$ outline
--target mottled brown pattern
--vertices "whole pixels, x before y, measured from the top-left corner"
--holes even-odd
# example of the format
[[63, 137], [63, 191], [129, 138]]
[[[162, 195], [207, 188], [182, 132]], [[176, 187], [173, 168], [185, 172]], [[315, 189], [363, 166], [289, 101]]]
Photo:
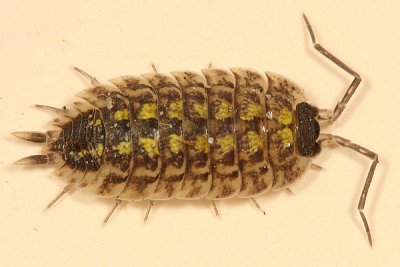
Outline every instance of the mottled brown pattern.
[[224, 185], [222, 190], [220, 198], [226, 198], [230, 196], [237, 191], [233, 188], [227, 185]]
[[[128, 119], [120, 120], [116, 120], [114, 115], [121, 110], [129, 109], [129, 104], [125, 96], [113, 87], [104, 85], [88, 89], [80, 96], [98, 109], [100, 114], [99, 121], [95, 120], [91, 120], [91, 124], [104, 127], [104, 144], [101, 153], [104, 162], [101, 165], [99, 171], [95, 174], [85, 175], [81, 185], [86, 184], [85, 189], [100, 195], [109, 197], [118, 195], [121, 191], [124, 185], [120, 183], [104, 182], [108, 177], [112, 177], [117, 172], [120, 177], [127, 178], [132, 165], [132, 155], [127, 153], [120, 153], [117, 148], [121, 142], [130, 142], [130, 124]], [[91, 146], [86, 153], [90, 154], [100, 153], [95, 148], [99, 143], [95, 142], [90, 142]], [[106, 191], [104, 185], [107, 184]]]
[[202, 194], [202, 186], [192, 186], [188, 193], [187, 194], [186, 198], [190, 199], [195, 198], [199, 197], [197, 196], [201, 194]]
[[165, 75], [157, 74], [146, 74], [148, 75], [143, 75], [151, 84], [157, 92], [160, 92], [160, 89], [164, 89], [167, 87], [171, 87], [175, 88], [179, 90], [180, 89], [176, 82], [174, 81], [169, 77]]
[[129, 168], [129, 164], [131, 155], [122, 155], [117, 151], [113, 148], [121, 142], [125, 142], [129, 141], [129, 137], [130, 127], [128, 120], [122, 121], [117, 121], [113, 118], [116, 111], [123, 109], [128, 109], [128, 104], [124, 97], [118, 93], [114, 92], [110, 92], [108, 97], [108, 101], [112, 102], [112, 108], [105, 106], [99, 107], [102, 115], [102, 123], [107, 134], [107, 138], [105, 141], [104, 154], [104, 158], [105, 162], [109, 162], [118, 169], [125, 171]]
[[[96, 122], [98, 119], [102, 119], [102, 117], [99, 110], [95, 109], [92, 114], [91, 120], [88, 122], [86, 136], [86, 140], [87, 146], [89, 150], [95, 151], [98, 144], [105, 146], [105, 133], [104, 124], [102, 123], [98, 125], [92, 122]], [[104, 161], [104, 154], [100, 155], [96, 153], [95, 155], [91, 155], [92, 158], [98, 170], [103, 163]]]
[[214, 69], [206, 69], [202, 70], [203, 73], [206, 79], [209, 86], [220, 86], [230, 88], [235, 88], [235, 83], [234, 85], [235, 80], [232, 78], [232, 74], [222, 69], [216, 69], [212, 68]]
[[[231, 151], [222, 154], [222, 155], [218, 161], [221, 165], [221, 167], [225, 167], [238, 165], [237, 164], [237, 156], [235, 150], [231, 150]], [[232, 171], [235, 172], [237, 171], [236, 167], [235, 170]]]
[[[307, 104], [302, 104], [305, 108], [296, 113], [296, 106], [305, 100], [301, 90], [282, 76], [269, 73], [265, 76], [249, 69], [235, 68], [228, 70], [209, 68], [202, 70], [203, 75], [188, 71], [173, 72], [171, 76], [153, 73], [136, 76], [122, 76], [110, 80], [117, 88], [105, 85], [98, 85], [83, 92], [80, 96], [94, 106], [77, 105], [61, 109], [64, 115], [51, 122], [62, 130], [46, 148], [49, 152], [59, 154], [66, 163], [56, 172], [67, 182], [72, 183], [103, 196], [118, 196], [123, 200], [158, 200], [174, 198], [193, 199], [204, 197], [211, 199], [222, 199], [235, 196], [248, 198], [267, 192], [270, 188], [277, 189], [286, 187], [297, 181], [311, 164], [311, 159], [300, 155], [298, 149], [306, 146], [308, 150], [302, 153], [311, 155], [315, 147], [311, 148], [317, 137], [317, 124], [313, 121], [317, 110], [307, 109]], [[144, 139], [156, 142], [158, 149], [153, 155], [139, 142]], [[155, 114], [146, 118], [138, 116], [145, 105], [153, 110], [157, 107]], [[283, 109], [293, 115], [289, 122], [282, 122], [279, 117]], [[282, 130], [291, 131], [294, 140], [281, 137]], [[132, 143], [124, 149], [117, 148], [122, 143]], [[125, 115], [118, 119], [113, 115], [123, 111]], [[311, 132], [315, 135], [310, 137], [303, 132]], [[182, 102], [182, 111], [176, 110]], [[170, 115], [169, 110], [174, 109], [174, 115]]]
[[[220, 137], [222, 141], [226, 136], [230, 136], [235, 140], [234, 125], [234, 88], [235, 80], [231, 72], [219, 69], [204, 69], [203, 72], [210, 87], [208, 91], [209, 110], [208, 127], [209, 136], [215, 140], [210, 144], [212, 181], [211, 189], [207, 196], [210, 199], [218, 199], [232, 197], [238, 194], [241, 186], [241, 176], [239, 175], [237, 151], [235, 142], [233, 140], [232, 148], [228, 151], [224, 151], [223, 147], [217, 142]], [[222, 115], [216, 116], [222, 111]]]
[[[141, 118], [140, 114], [144, 105], [153, 105], [157, 106], [158, 99], [154, 89], [149, 82], [140, 76], [121, 76], [109, 81], [122, 91], [129, 103], [130, 140], [132, 145], [132, 165], [127, 184], [120, 194], [120, 199], [144, 199], [150, 197], [156, 188], [161, 168], [161, 159], [158, 154], [150, 154], [144, 148], [140, 140], [149, 139], [154, 140], [158, 143], [157, 137], [158, 127], [158, 117], [154, 118]], [[135, 187], [129, 186], [133, 184], [138, 185]]]
[[[267, 141], [265, 136], [269, 135], [262, 130], [265, 124], [264, 110], [266, 110], [265, 101], [265, 95], [268, 89], [268, 85], [264, 77], [254, 71], [246, 69], [235, 68], [230, 70], [234, 73], [236, 81], [235, 96], [235, 102], [236, 112], [235, 117], [236, 137], [239, 154], [239, 165], [242, 178], [242, 185], [239, 196], [244, 197], [249, 197], [264, 193], [272, 187], [273, 181], [273, 174], [268, 167], [270, 165], [267, 147]], [[259, 107], [260, 113], [255, 113], [250, 111], [250, 107]], [[255, 136], [252, 139], [248, 136]], [[247, 114], [254, 114], [250, 116]], [[258, 142], [257, 137], [260, 139]]]
[[207, 153], [208, 154], [201, 152], [197, 152], [191, 157], [187, 159], [187, 163], [197, 169], [210, 167], [209, 166], [208, 160], [209, 158], [209, 154]]
[[204, 84], [203, 79], [199, 74], [189, 71], [186, 71], [182, 72], [178, 72], [182, 75], [175, 75], [175, 73], [172, 73], [172, 74], [178, 82], [181, 87], [192, 87], [205, 88], [205, 82]]
[[233, 68], [231, 70], [233, 73], [235, 77], [236, 83], [236, 87], [251, 88], [255, 89], [259, 91], [262, 91], [265, 87], [263, 83], [263, 80], [258, 73], [249, 69]]
[[[247, 176], [251, 178], [251, 184], [250, 182], [252, 189], [250, 190], [250, 194], [253, 195], [260, 194], [258, 193], [268, 188], [268, 186], [264, 180], [259, 179], [260, 172], [254, 171], [256, 172], [249, 172], [248, 171]], [[265, 173], [264, 170], [263, 173]], [[246, 182], [248, 182], [247, 180]]]
[[[67, 183], [73, 184], [81, 180], [85, 174], [89, 164], [93, 166], [89, 161], [90, 158], [86, 155], [82, 157], [77, 156], [80, 151], [86, 148], [86, 144], [82, 140], [81, 135], [82, 129], [86, 126], [83, 122], [83, 116], [79, 111], [72, 107], [64, 107], [61, 112], [65, 117], [59, 121], [64, 121], [64, 126], [56, 140], [46, 145], [46, 151], [53, 152], [55, 154], [59, 154], [64, 161], [64, 165], [54, 172], [62, 180]], [[45, 157], [49, 159], [45, 161], [49, 162], [50, 156], [46, 156]], [[50, 152], [49, 155], [54, 155]]]
[[[311, 164], [311, 159], [299, 155], [296, 149], [296, 136], [297, 130], [295, 112], [295, 107], [297, 103], [306, 101], [305, 100], [303, 93], [293, 84], [281, 76], [276, 75], [272, 73], [266, 73], [269, 81], [270, 87], [266, 100], [267, 106], [266, 112], [272, 111], [272, 119], [267, 119], [267, 128], [269, 133], [268, 138], [268, 150], [270, 153], [270, 160], [274, 175], [274, 189], [278, 189], [286, 187], [290, 185], [299, 179]], [[286, 127], [291, 129], [293, 133], [293, 142], [289, 147], [285, 147], [281, 139], [278, 134], [278, 131]], [[283, 108], [287, 108], [292, 114], [293, 120], [290, 125], [283, 125], [278, 122], [279, 114]]]
[[106, 175], [105, 179], [104, 179], [100, 188], [99, 189], [99, 194], [104, 194], [104, 192], [108, 193], [111, 192], [112, 188], [117, 184], [125, 183], [127, 179], [127, 177], [122, 177], [114, 173], [109, 173], [111, 174]]
[[173, 72], [172, 74], [177, 81], [182, 91], [183, 109], [183, 122], [182, 126], [183, 130], [183, 138], [187, 141], [184, 145], [185, 149], [186, 167], [184, 181], [178, 196], [185, 199], [200, 198], [206, 195], [209, 191], [211, 186], [210, 157], [209, 153], [205, 153], [202, 149], [196, 149], [195, 145], [197, 138], [203, 136], [207, 141], [207, 118], [202, 118], [201, 114], [198, 113], [194, 107], [197, 105], [200, 107], [208, 107], [207, 99], [206, 84], [205, 80], [201, 75], [191, 72], [185, 71], [187, 72]]
[[173, 105], [182, 101], [182, 93], [180, 88], [176, 81], [172, 77], [159, 74], [144, 74], [143, 76], [153, 87], [157, 93], [158, 97], [159, 138], [159, 146], [162, 164], [158, 185], [151, 197], [153, 199], [169, 199], [174, 197], [178, 194], [183, 182], [186, 163], [183, 145], [182, 150], [172, 152], [170, 146], [170, 136], [175, 135], [183, 139], [182, 121], [176, 117], [170, 117], [169, 113], [171, 104]]
[[[125, 192], [134, 192], [138, 194], [139, 196], [144, 195], [148, 195], [146, 194], [145, 194], [146, 188], [147, 190], [149, 189], [149, 185], [153, 184], [158, 181], [158, 177], [148, 176], [143, 176], [139, 177], [133, 177], [136, 179], [132, 179], [132, 177], [129, 178], [127, 183], [124, 189]], [[134, 198], [137, 199], [141, 199], [139, 198]]]

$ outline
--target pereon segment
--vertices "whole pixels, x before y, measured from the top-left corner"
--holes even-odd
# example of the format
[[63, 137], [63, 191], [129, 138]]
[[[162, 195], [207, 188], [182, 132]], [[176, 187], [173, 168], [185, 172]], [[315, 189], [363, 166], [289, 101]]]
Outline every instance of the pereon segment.
[[232, 197], [238, 194], [242, 185], [242, 177], [239, 169], [234, 120], [235, 120], [234, 91], [235, 93], [235, 79], [231, 72], [221, 69], [210, 68], [202, 70], [209, 87], [208, 94], [209, 119], [208, 124], [208, 133], [211, 140], [210, 145], [211, 161], [212, 183], [210, 191], [206, 197], [209, 199], [222, 199]]
[[295, 108], [298, 103], [306, 101], [304, 94], [297, 86], [280, 75], [269, 72], [266, 73], [269, 83], [269, 90], [265, 95], [266, 103], [268, 138], [268, 148], [271, 166], [274, 173], [274, 184], [273, 189], [278, 190], [289, 186], [299, 179], [307, 170], [310, 167], [312, 159], [309, 157], [304, 157], [299, 154], [296, 149], [296, 134], [297, 130], [295, 114]]
[[174, 72], [170, 73], [175, 77], [182, 90], [183, 104], [183, 135], [185, 142], [186, 171], [183, 185], [178, 195], [178, 198], [189, 199], [197, 199], [205, 196], [210, 190], [212, 179], [210, 168], [210, 157], [207, 131], [208, 127], [208, 103], [207, 98], [206, 83], [203, 76], [193, 72], [187, 71], [182, 72]]
[[[129, 129], [130, 135], [129, 140], [125, 140], [126, 143], [122, 144], [120, 148], [119, 154], [131, 155], [133, 164], [126, 184], [119, 196], [120, 199], [131, 200], [136, 200], [149, 199], [154, 192], [157, 186], [162, 163], [160, 157], [158, 129], [158, 115], [157, 108], [158, 104], [157, 97], [153, 87], [141, 76], [122, 76], [109, 80], [122, 92], [129, 104], [128, 106], [121, 109], [121, 113], [117, 116], [116, 120], [126, 120], [129, 125]], [[124, 111], [129, 109], [129, 115]]]
[[231, 70], [234, 75], [236, 81], [235, 96], [235, 116], [236, 138], [238, 147], [239, 159], [239, 165], [242, 177], [242, 187], [238, 197], [251, 197], [259, 195], [266, 192], [272, 187], [273, 181], [273, 173], [269, 161], [266, 139], [268, 134], [264, 126], [265, 118], [265, 94], [268, 89], [268, 84], [265, 78], [253, 70], [240, 68], [232, 68]]
[[183, 184], [186, 166], [185, 149], [183, 142], [182, 117], [183, 117], [182, 102], [182, 93], [178, 84], [171, 76], [155, 73], [150, 73], [142, 75], [153, 87], [158, 96], [159, 148], [162, 165], [160, 176], [156, 189], [149, 199], [156, 200], [163, 200], [173, 198], [177, 196]]

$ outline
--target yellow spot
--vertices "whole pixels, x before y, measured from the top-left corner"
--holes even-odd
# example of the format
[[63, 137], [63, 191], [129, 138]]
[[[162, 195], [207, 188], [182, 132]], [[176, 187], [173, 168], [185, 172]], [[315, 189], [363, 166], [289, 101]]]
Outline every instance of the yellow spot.
[[124, 120], [128, 120], [129, 118], [129, 110], [127, 109], [123, 109], [121, 110], [117, 110], [114, 114], [114, 119], [118, 121]]
[[157, 140], [149, 138], [139, 138], [139, 143], [150, 157], [152, 157], [156, 155], [159, 155], [158, 143]]
[[169, 134], [169, 147], [171, 152], [177, 154], [175, 153], [179, 153], [182, 149], [182, 144], [180, 136], [179, 136], [175, 134], [171, 134], [170, 136]]
[[85, 149], [84, 149], [82, 150], [78, 153], [78, 155], [81, 159], [82, 158], [89, 152]]
[[221, 103], [219, 107], [218, 111], [215, 116], [216, 119], [218, 120], [222, 120], [227, 118], [231, 118], [232, 116], [232, 105], [229, 103], [225, 101], [221, 101]]
[[202, 118], [206, 118], [208, 117], [207, 110], [208, 112], [206, 105], [202, 104], [194, 103], [194, 109], [197, 114]]
[[262, 112], [261, 111], [261, 106], [256, 104], [250, 103], [252, 104], [248, 104], [246, 111], [242, 111], [240, 115], [240, 119], [242, 120], [246, 120], [248, 121], [252, 120], [256, 117], [260, 117]]
[[100, 119], [96, 119], [95, 123], [93, 124], [96, 126], [98, 126], [102, 124], [102, 120]]
[[277, 131], [277, 133], [284, 144], [291, 143], [293, 142], [293, 135], [292, 130], [286, 127], [284, 129], [280, 130]]
[[224, 153], [233, 150], [234, 146], [234, 140], [233, 136], [228, 134], [223, 137], [221, 137], [217, 138], [217, 144], [221, 146], [221, 149]]
[[280, 112], [278, 120], [279, 123], [284, 125], [288, 125], [292, 123], [292, 113], [287, 109], [289, 108], [284, 107]]
[[168, 117], [172, 119], [173, 118], [175, 118], [179, 120], [182, 120], [182, 101], [180, 100], [173, 102], [169, 104]]
[[249, 131], [247, 135], [248, 140], [249, 148], [251, 152], [257, 152], [258, 150], [263, 148], [262, 140], [260, 135], [259, 135], [253, 131]]
[[132, 153], [132, 142], [120, 142], [117, 147], [113, 146], [113, 150], [114, 149], [118, 150], [118, 153], [122, 155], [124, 154], [128, 154], [127, 155]]
[[96, 145], [96, 149], [95, 149], [97, 153], [97, 154], [101, 156], [103, 154], [104, 148], [103, 144], [100, 143]]
[[202, 152], [206, 154], [209, 152], [209, 143], [207, 141], [207, 137], [204, 135], [198, 135], [200, 136], [196, 136], [195, 147], [196, 150], [204, 151]]
[[143, 119], [144, 120], [154, 118], [154, 119], [157, 118], [156, 114], [157, 108], [156, 104], [152, 103], [145, 103], [147, 104], [143, 104], [143, 105], [140, 112], [138, 116], [139, 119]]

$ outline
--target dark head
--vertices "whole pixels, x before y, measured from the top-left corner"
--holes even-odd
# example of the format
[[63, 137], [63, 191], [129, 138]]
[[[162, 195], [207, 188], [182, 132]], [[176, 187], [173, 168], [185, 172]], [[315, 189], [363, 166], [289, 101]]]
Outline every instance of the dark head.
[[296, 105], [296, 112], [295, 110], [296, 120], [297, 134], [296, 138], [297, 142], [297, 148], [300, 155], [307, 157], [311, 157], [315, 156], [321, 151], [320, 144], [316, 142], [319, 136], [320, 131], [320, 127], [318, 121], [317, 123], [316, 117], [318, 114], [318, 109], [312, 106], [305, 102], [301, 102]]

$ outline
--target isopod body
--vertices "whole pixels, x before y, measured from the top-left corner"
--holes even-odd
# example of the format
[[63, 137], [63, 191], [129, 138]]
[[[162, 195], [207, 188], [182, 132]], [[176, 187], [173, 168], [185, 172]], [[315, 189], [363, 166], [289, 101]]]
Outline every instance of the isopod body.
[[122, 200], [165, 200], [173, 198], [192, 199], [206, 198], [211, 200], [224, 199], [232, 197], [252, 198], [272, 190], [287, 188], [304, 175], [323, 146], [335, 144], [351, 149], [373, 160], [358, 206], [370, 243], [371, 235], [363, 210], [368, 191], [378, 159], [377, 154], [342, 137], [330, 134], [320, 133], [320, 126], [333, 123], [340, 115], [361, 81], [359, 75], [316, 42], [311, 26], [304, 17], [316, 50], [355, 78], [343, 97], [332, 111], [318, 108], [307, 102], [302, 90], [283, 76], [271, 72], [261, 73], [245, 68], [232, 68], [228, 70], [216, 68], [206, 68], [200, 73], [189, 71], [172, 72], [169, 76], [157, 72], [134, 76], [122, 76], [111, 79], [108, 84], [101, 84], [95, 78], [76, 68], [77, 71], [91, 80], [92, 86], [78, 95], [82, 100], [61, 109], [38, 105], [56, 112], [59, 116], [49, 123], [58, 128], [45, 133], [31, 132], [16, 132], [16, 136], [30, 141], [44, 144], [43, 154], [31, 156], [19, 160], [16, 164], [52, 164], [58, 167], [54, 173], [68, 184], [61, 194], [72, 188], [80, 188], [104, 197], [116, 198], [116, 206]]
[[261, 74], [250, 69], [234, 68], [228, 70], [209, 68], [202, 70], [203, 74], [188, 71], [173, 72], [171, 76], [155, 73], [151, 73], [140, 76], [122, 76], [109, 80], [112, 85], [98, 84], [78, 94], [87, 102], [76, 102], [57, 111], [60, 116], [49, 123], [60, 128], [46, 132], [44, 153], [48, 163], [62, 165], [54, 173], [66, 182], [104, 197], [117, 197], [123, 200], [158, 200], [174, 198], [193, 199], [203, 198], [220, 199], [236, 196], [245, 198], [257, 196], [268, 191], [287, 187], [302, 176], [311, 164], [312, 156], [320, 149], [316, 142], [319, 132], [319, 126], [316, 119], [317, 109], [306, 103], [302, 91], [295, 85], [280, 75], [269, 73]]

